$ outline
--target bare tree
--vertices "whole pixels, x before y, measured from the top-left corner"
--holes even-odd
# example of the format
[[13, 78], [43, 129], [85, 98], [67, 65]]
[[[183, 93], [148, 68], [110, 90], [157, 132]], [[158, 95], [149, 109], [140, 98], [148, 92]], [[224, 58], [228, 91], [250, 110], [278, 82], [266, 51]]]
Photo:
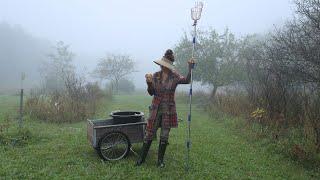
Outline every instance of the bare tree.
[[283, 26], [278, 28], [271, 32], [261, 40], [253, 41], [249, 42], [242, 53], [247, 65], [247, 71], [249, 79], [248, 84], [248, 92], [251, 102], [256, 106], [266, 108], [270, 121], [268, 125], [277, 124], [277, 117], [284, 117], [282, 122], [286, 125], [298, 125], [303, 126], [309, 130], [304, 132], [311, 132], [308, 136], [312, 137], [319, 153], [320, 151], [320, 113], [319, 109], [320, 99], [320, 8], [320, 0], [296, 0], [296, 15], [294, 19], [288, 22]]
[[83, 76], [78, 75], [75, 71], [75, 67], [72, 62], [74, 54], [69, 50], [69, 46], [65, 45], [61, 40], [57, 44], [53, 52], [48, 57], [50, 58], [42, 68], [42, 73], [44, 80], [44, 88], [36, 89], [31, 93], [31, 98], [28, 99], [26, 103], [27, 104], [26, 108], [30, 113], [31, 116], [41, 120], [55, 122], [75, 122], [85, 120], [94, 114], [100, 101], [104, 96], [101, 90], [97, 84], [88, 83]]
[[93, 73], [94, 76], [100, 79], [110, 80], [113, 87], [114, 84], [115, 88], [115, 91], [118, 92], [119, 81], [123, 78], [132, 73], [136, 71], [135, 70], [134, 62], [130, 57], [130, 56], [122, 54], [107, 54], [105, 57], [101, 58], [96, 68]]
[[48, 60], [44, 62], [40, 68], [40, 72], [44, 81], [45, 86], [48, 91], [49, 92], [62, 89], [65, 87], [65, 83], [67, 76], [70, 76], [71, 74], [75, 74], [75, 67], [72, 63], [74, 57], [74, 53], [70, 51], [69, 46], [64, 43], [63, 41], [59, 41], [54, 48], [54, 52], [47, 55], [48, 59]]

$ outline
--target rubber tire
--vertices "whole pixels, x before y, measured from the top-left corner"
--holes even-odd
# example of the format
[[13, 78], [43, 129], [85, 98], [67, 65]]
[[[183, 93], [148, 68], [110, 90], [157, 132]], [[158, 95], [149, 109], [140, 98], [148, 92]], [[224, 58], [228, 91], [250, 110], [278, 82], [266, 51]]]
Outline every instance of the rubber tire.
[[[101, 158], [106, 161], [116, 161], [124, 158], [127, 157], [130, 151], [131, 145], [130, 141], [126, 134], [122, 133], [124, 132], [117, 131], [113, 131], [113, 132], [106, 133], [99, 141], [97, 149], [96, 149], [100, 157]], [[105, 137], [111, 134], [115, 134], [113, 133], [121, 134], [124, 138], [125, 136], [125, 138], [127, 142], [127, 147], [125, 155], [122, 158], [114, 160], [106, 159], [102, 154], [100, 149], [102, 141]]]

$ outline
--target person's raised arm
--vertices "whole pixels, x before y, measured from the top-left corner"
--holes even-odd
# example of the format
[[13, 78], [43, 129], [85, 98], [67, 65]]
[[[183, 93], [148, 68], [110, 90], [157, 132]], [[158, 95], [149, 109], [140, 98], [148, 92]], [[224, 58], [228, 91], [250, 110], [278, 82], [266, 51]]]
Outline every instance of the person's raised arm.
[[196, 62], [192, 59], [191, 58], [188, 62], [188, 73], [186, 77], [185, 77], [181, 75], [179, 75], [178, 84], [189, 84], [191, 80], [191, 70], [195, 63]]

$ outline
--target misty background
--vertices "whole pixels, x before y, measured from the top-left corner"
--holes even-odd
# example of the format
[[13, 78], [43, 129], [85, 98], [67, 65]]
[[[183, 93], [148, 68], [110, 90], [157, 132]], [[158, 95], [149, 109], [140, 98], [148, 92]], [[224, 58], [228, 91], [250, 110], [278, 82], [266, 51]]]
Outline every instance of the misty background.
[[[97, 64], [100, 58], [109, 53], [124, 53], [130, 55], [136, 63], [137, 72], [127, 78], [135, 83], [137, 89], [146, 88], [144, 74], [154, 72], [160, 68], [152, 62], [162, 56], [166, 49], [174, 47], [185, 33], [189, 33], [192, 29], [192, 21], [190, 17], [190, 8], [194, 6], [194, 1], [179, 0], [173, 1], [166, 0], [156, 1], [139, 0], [135, 1], [113, 0], [104, 1], [100, 0], [73, 0], [65, 1], [61, 0], [49, 1], [31, 0], [27, 1], [11, 0], [0, 0], [0, 90], [9, 91], [18, 89], [20, 85], [20, 78], [21, 72], [25, 72], [27, 76], [25, 83], [27, 89], [39, 84], [40, 78], [39, 68], [58, 41], [62, 41], [69, 45], [71, 51], [75, 54], [74, 61], [78, 72], [91, 78], [90, 74]], [[239, 1], [229, 0], [214, 0], [205, 2], [204, 9], [199, 25], [199, 29], [205, 30], [209, 28], [213, 28], [221, 32], [227, 27], [238, 36], [257, 33], [264, 33], [276, 26], [280, 25], [293, 15], [292, 1], [288, 0], [243, 0]]]

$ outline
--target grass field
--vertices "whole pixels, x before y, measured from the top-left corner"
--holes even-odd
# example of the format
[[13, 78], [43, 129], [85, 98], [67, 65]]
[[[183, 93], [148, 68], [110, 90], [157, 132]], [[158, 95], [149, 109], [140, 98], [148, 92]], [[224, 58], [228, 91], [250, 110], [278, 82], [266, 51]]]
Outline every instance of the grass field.
[[[33, 133], [27, 144], [16, 147], [8, 145], [0, 145], [0, 179], [106, 179], [192, 179], [319, 179], [319, 171], [306, 169], [298, 163], [279, 154], [273, 153], [263, 146], [248, 141], [226, 125], [225, 121], [210, 118], [206, 113], [199, 109], [194, 109], [192, 125], [192, 147], [191, 151], [192, 165], [189, 172], [184, 171], [185, 155], [185, 147], [187, 104], [177, 104], [178, 114], [183, 120], [177, 129], [172, 129], [165, 158], [166, 166], [163, 170], [156, 168], [158, 142], [154, 141], [145, 164], [140, 167], [134, 167], [136, 156], [132, 153], [126, 158], [117, 162], [103, 162], [88, 143], [86, 137], [86, 122], [70, 124], [50, 124], [32, 120], [27, 118], [24, 126]], [[115, 96], [112, 102], [105, 102], [97, 114], [95, 118], [103, 118], [112, 110], [138, 110], [147, 113], [147, 107], [151, 101], [151, 97], [144, 95]], [[9, 97], [0, 97], [0, 115], [5, 111], [5, 104], [16, 100]], [[133, 149], [139, 152], [141, 144], [136, 144]], [[14, 126], [9, 131], [14, 131]]]

